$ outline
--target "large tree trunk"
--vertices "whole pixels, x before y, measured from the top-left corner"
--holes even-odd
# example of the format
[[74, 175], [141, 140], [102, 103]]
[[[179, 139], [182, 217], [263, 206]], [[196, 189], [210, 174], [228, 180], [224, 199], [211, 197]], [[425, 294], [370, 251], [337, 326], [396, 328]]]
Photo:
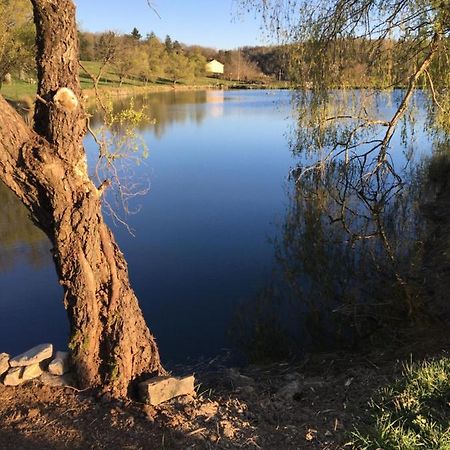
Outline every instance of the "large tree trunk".
[[129, 281], [126, 262], [110, 231], [103, 221], [101, 210], [101, 194], [88, 177], [85, 152], [82, 144], [86, 121], [78, 76], [78, 46], [76, 28], [75, 8], [71, 0], [32, 0], [37, 34], [38, 100], [36, 105], [34, 130], [30, 129], [15, 111], [0, 96], [0, 177], [19, 197], [29, 209], [36, 224], [47, 234], [53, 245], [53, 255], [60, 281], [64, 289], [64, 303], [68, 313], [71, 326], [70, 347], [81, 387], [98, 387], [117, 396], [126, 396], [133, 381], [147, 374], [164, 374], [155, 341], [147, 327]]

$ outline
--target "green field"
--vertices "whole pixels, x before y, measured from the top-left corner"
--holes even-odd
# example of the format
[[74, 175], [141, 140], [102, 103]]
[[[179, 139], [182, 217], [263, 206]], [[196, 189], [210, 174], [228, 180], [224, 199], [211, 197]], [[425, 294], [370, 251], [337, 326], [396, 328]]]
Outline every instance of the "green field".
[[13, 83], [8, 85], [4, 83], [0, 91], [2, 96], [9, 100], [20, 100], [26, 98], [33, 98], [36, 92], [36, 84], [31, 84], [14, 78]]
[[[244, 82], [236, 83], [236, 81], [214, 78], [203, 76], [187, 82], [181, 80], [176, 83], [177, 86], [193, 87], [215, 87], [232, 88], [230, 87], [255, 88], [259, 87], [270, 88], [285, 88], [285, 83], [274, 83], [269, 86], [264, 85], [250, 84]], [[3, 84], [0, 94], [8, 100], [15, 101], [26, 99], [33, 99], [36, 93], [37, 84], [31, 84], [13, 77], [13, 82], [10, 84]], [[125, 91], [130, 88], [140, 88], [144, 89], [157, 90], [163, 87], [170, 87], [174, 86], [173, 81], [165, 78], [159, 78], [154, 81], [145, 82], [136, 78], [128, 77], [123, 80], [121, 88]], [[117, 89], [120, 85], [120, 78], [111, 68], [107, 68], [104, 72], [98, 85], [100, 89]], [[82, 89], [91, 89], [94, 87], [93, 82], [89, 75], [80, 67], [80, 82]], [[94, 61], [82, 61], [81, 65], [95, 77], [98, 73], [101, 63]]]

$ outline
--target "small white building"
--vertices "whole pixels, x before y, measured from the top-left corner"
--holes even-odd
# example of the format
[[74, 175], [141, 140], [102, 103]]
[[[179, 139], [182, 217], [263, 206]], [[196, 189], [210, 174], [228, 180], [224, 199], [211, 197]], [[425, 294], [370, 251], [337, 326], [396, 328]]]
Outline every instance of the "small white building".
[[224, 72], [224, 64], [223, 64], [218, 61], [214, 59], [210, 61], [205, 65], [205, 70], [207, 73], [214, 74], [223, 74]]

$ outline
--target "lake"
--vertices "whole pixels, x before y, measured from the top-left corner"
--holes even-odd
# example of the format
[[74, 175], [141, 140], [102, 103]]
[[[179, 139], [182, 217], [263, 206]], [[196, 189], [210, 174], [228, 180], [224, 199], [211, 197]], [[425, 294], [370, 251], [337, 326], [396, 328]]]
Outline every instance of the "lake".
[[[286, 91], [194, 91], [188, 92], [155, 94], [148, 97], [149, 114], [157, 120], [142, 130], [149, 149], [149, 156], [136, 170], [136, 175], [148, 179], [151, 191], [134, 202], [141, 205], [139, 213], [128, 216], [126, 221], [134, 231], [135, 238], [123, 226], [111, 224], [119, 244], [128, 261], [131, 280], [149, 325], [156, 336], [164, 359], [180, 361], [188, 357], [211, 356], [231, 345], [228, 334], [229, 324], [234, 305], [255, 294], [270, 274], [274, 255], [269, 239], [273, 237], [276, 223], [283, 218], [285, 180], [292, 161], [285, 137], [290, 106], [290, 93]], [[0, 336], [1, 350], [14, 353], [41, 342], [49, 341], [65, 348], [68, 330], [62, 299], [49, 250], [50, 246], [33, 226], [14, 198], [3, 187], [0, 222], [1, 236], [9, 236], [1, 243], [0, 260]], [[95, 149], [92, 138], [86, 137], [86, 148], [91, 157]]]
[[[175, 362], [213, 356], [234, 345], [230, 335], [230, 324], [237, 306], [256, 297], [271, 279], [276, 259], [273, 241], [279, 235], [288, 204], [287, 176], [298, 160], [290, 150], [289, 138], [293, 125], [290, 91], [246, 91], [203, 91], [159, 93], [136, 99], [136, 105], [148, 104], [148, 113], [154, 121], [142, 127], [141, 132], [149, 149], [149, 156], [133, 169], [133, 175], [151, 186], [148, 193], [133, 200], [132, 206], [139, 211], [125, 218], [134, 236], [123, 226], [107, 219], [128, 262], [131, 280], [150, 328], [157, 339], [164, 362]], [[50, 244], [28, 219], [26, 212], [11, 194], [1, 185], [0, 224], [0, 351], [15, 353], [42, 342], [52, 342], [59, 348], [65, 348], [68, 335], [68, 325], [50, 252]], [[95, 143], [88, 135], [85, 141], [91, 167], [95, 157]], [[427, 154], [431, 144], [418, 132], [417, 145]], [[93, 117], [93, 127], [99, 118]], [[392, 105], [384, 109], [392, 112]]]

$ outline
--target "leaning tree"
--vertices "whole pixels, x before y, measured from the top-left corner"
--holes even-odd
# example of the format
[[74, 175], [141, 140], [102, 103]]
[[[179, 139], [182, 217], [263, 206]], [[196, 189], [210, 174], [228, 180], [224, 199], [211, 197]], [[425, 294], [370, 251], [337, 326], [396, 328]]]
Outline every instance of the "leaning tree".
[[53, 245], [52, 252], [60, 283], [64, 290], [64, 304], [68, 313], [71, 329], [70, 346], [80, 386], [98, 388], [117, 397], [129, 395], [133, 381], [146, 375], [164, 373], [155, 341], [146, 324], [129, 280], [126, 262], [102, 216], [102, 191], [93, 184], [88, 175], [83, 139], [86, 129], [87, 116], [84, 110], [79, 80], [78, 49], [75, 9], [72, 0], [31, 0], [36, 28], [36, 58], [38, 78], [38, 87], [34, 118], [34, 128], [30, 128], [7, 102], [0, 96], [0, 178], [19, 198], [27, 207], [35, 224], [44, 231]]

